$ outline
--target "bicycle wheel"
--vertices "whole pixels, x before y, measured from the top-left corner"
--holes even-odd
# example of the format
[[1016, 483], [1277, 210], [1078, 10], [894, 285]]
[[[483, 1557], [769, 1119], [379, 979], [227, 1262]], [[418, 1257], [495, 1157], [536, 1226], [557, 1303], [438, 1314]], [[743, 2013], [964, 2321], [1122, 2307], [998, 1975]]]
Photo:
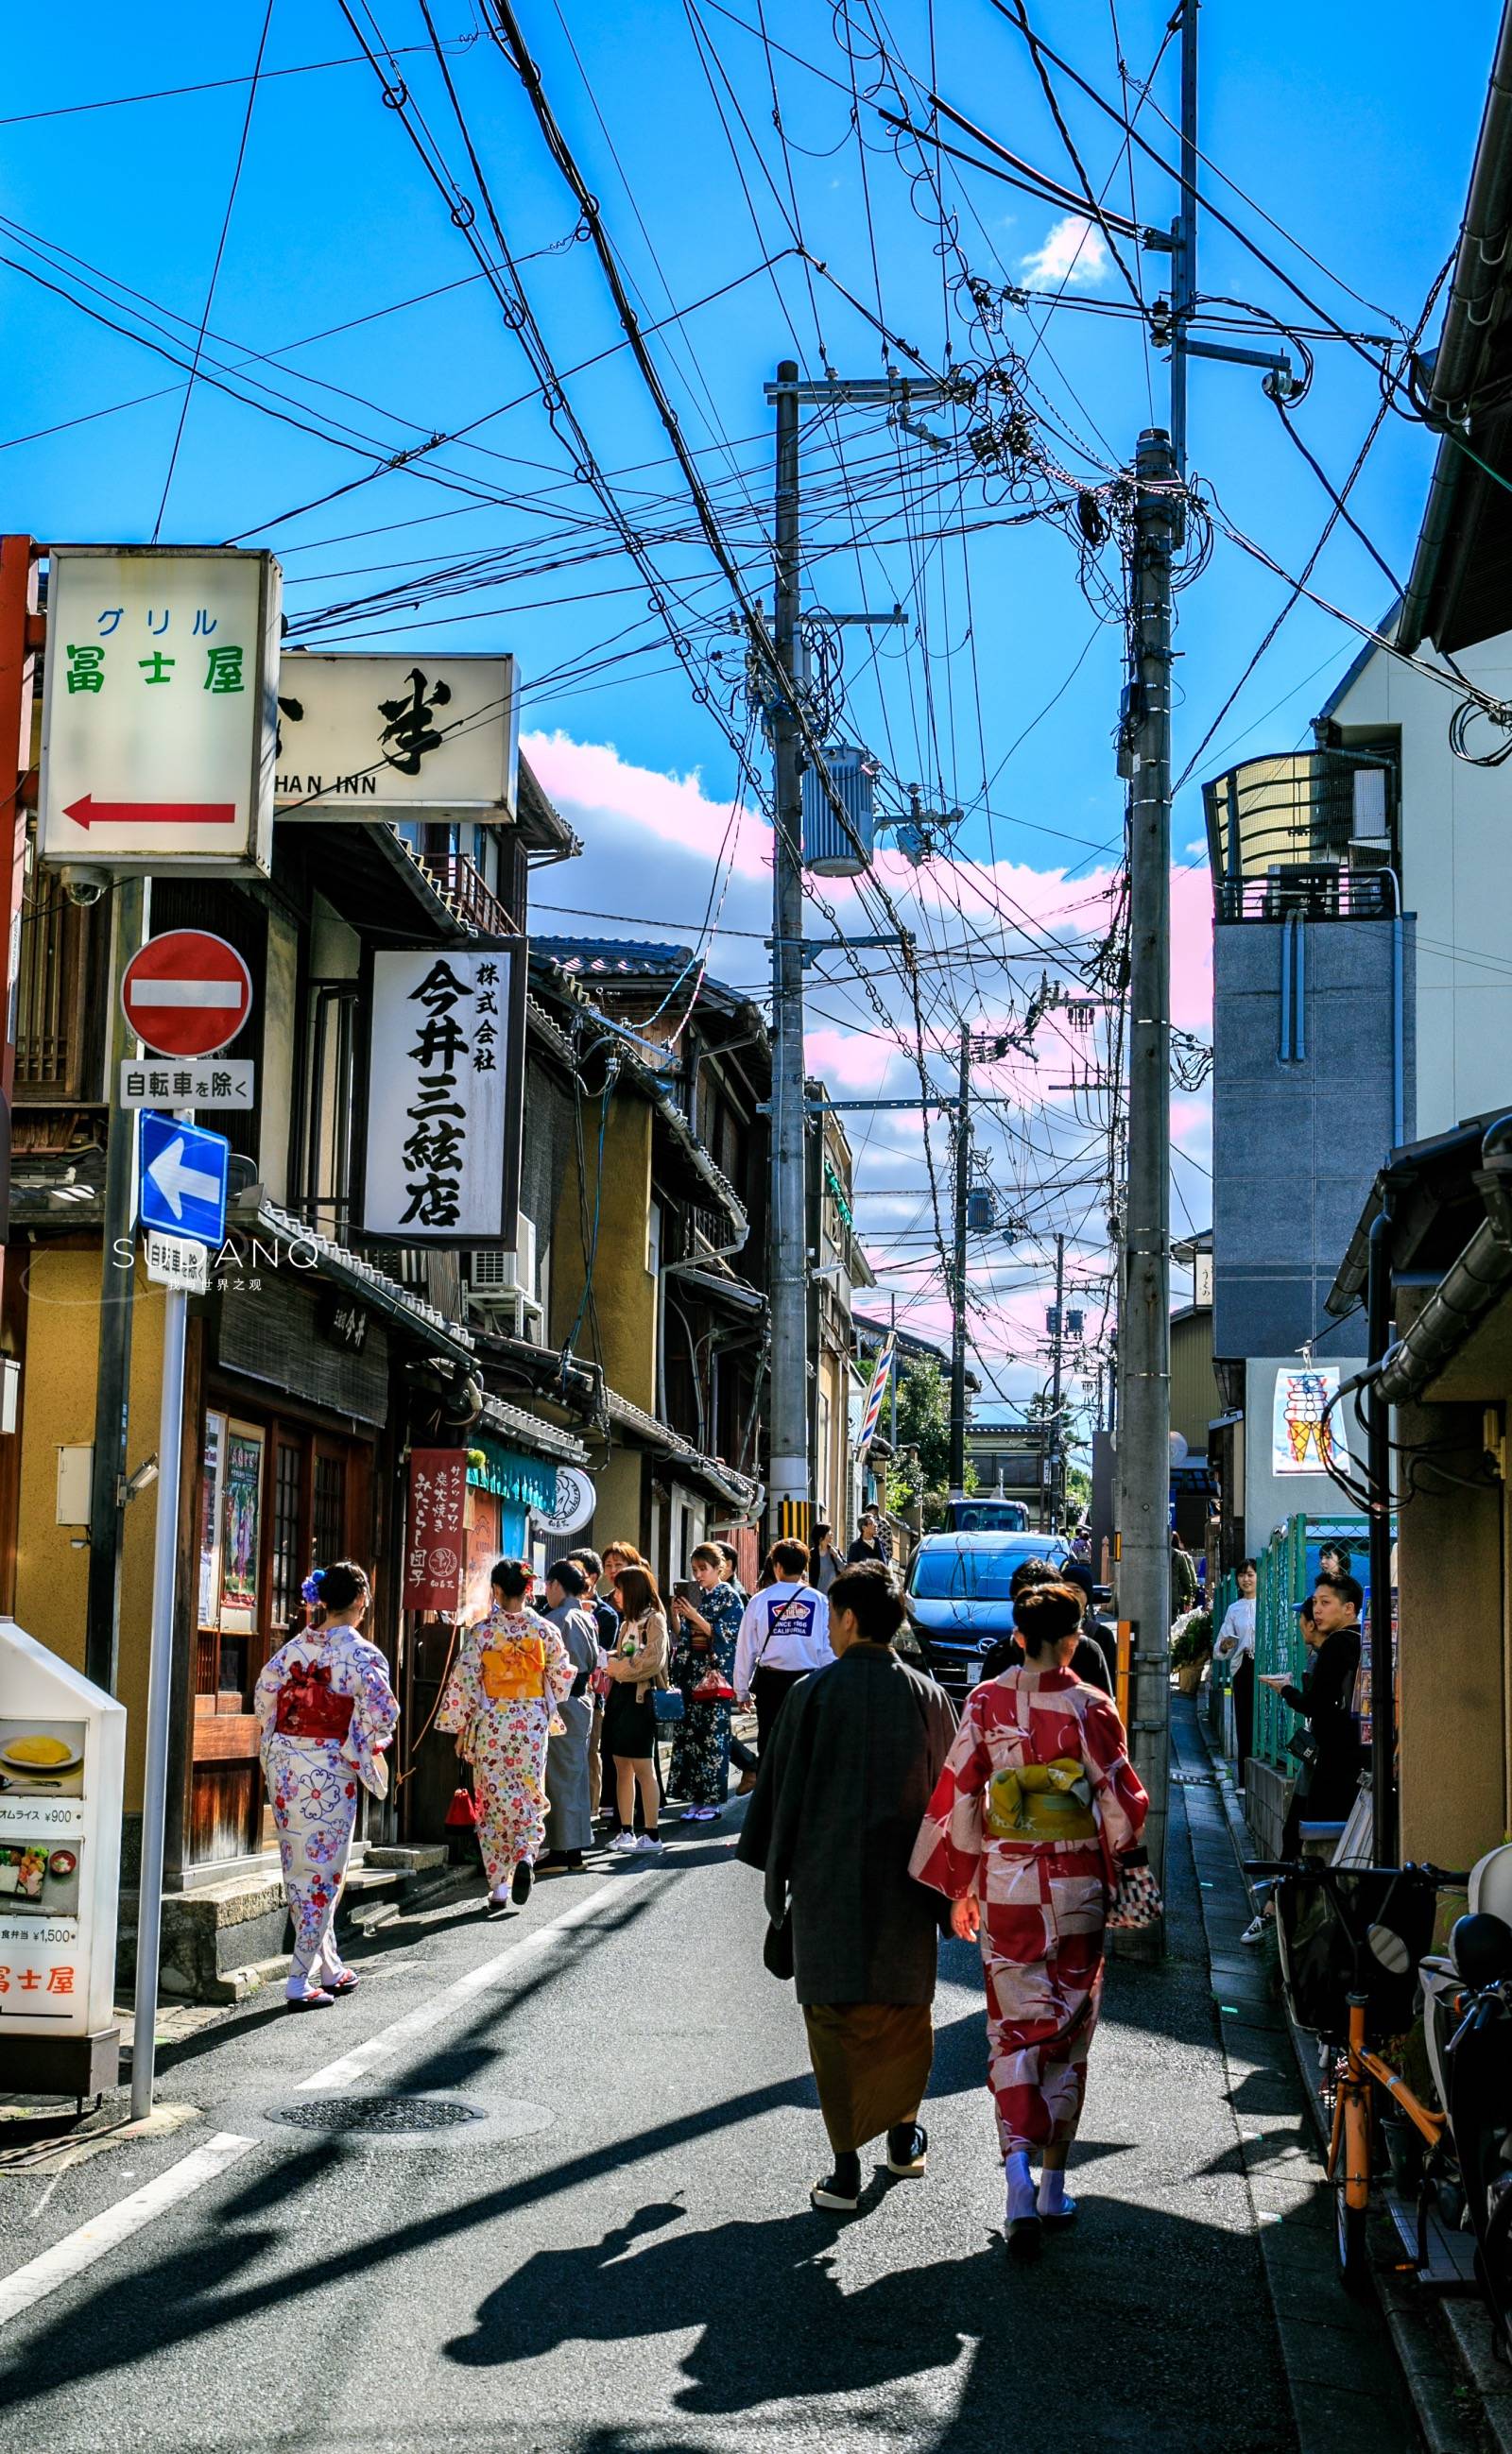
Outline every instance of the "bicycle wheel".
[[[1350, 2294], [1366, 2295], [1371, 2288], [1371, 2270], [1367, 2243], [1368, 2195], [1370, 2171], [1369, 2096], [1352, 2091], [1344, 2096], [1341, 2168], [1335, 2169], [1336, 2247], [1341, 2281]], [[1351, 2204], [1351, 2183], [1360, 2203]]]

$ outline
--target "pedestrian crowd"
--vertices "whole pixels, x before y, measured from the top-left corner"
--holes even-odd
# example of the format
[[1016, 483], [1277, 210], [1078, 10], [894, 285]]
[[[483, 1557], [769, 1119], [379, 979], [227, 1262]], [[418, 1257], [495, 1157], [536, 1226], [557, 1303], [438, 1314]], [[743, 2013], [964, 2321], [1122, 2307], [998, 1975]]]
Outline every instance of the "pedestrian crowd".
[[[987, 2069], [1006, 2182], [1005, 2232], [1016, 2256], [1076, 2219], [1063, 2170], [1079, 2122], [1099, 2010], [1108, 1922], [1148, 1921], [1152, 1888], [1139, 1842], [1147, 1800], [1129, 1760], [1089, 1570], [1080, 1562], [1026, 1561], [1013, 1579], [1014, 1624], [958, 1716], [945, 1691], [896, 1649], [907, 1612], [879, 1521], [869, 1516], [842, 1560], [830, 1525], [772, 1547], [756, 1592], [745, 1594], [732, 1549], [701, 1542], [665, 1600], [650, 1563], [626, 1541], [564, 1554], [537, 1579], [525, 1560], [496, 1561], [486, 1613], [459, 1635], [435, 1718], [469, 1771], [491, 1913], [522, 1907], [539, 1874], [578, 1872], [600, 1833], [614, 1857], [657, 1860], [669, 1799], [694, 1826], [719, 1819], [732, 1791], [753, 1792], [737, 1854], [764, 1875], [767, 1967], [795, 1983], [834, 2162], [811, 2191], [815, 2206], [848, 2214], [860, 2203], [862, 2148], [885, 2138], [887, 2170], [913, 2179], [926, 2170], [928, 2139], [920, 2119], [933, 2060], [932, 2006], [941, 1935], [978, 1943], [986, 1990]], [[287, 2000], [299, 2012], [329, 2006], [359, 1982], [336, 1950], [333, 1924], [362, 1787], [381, 1798], [398, 1709], [381, 1653], [360, 1634], [372, 1593], [361, 1568], [338, 1561], [306, 1580], [306, 1625], [271, 1659], [257, 1685], [264, 1760], [295, 1936]], [[754, 1708], [756, 1754], [732, 1725], [734, 1712]], [[665, 1781], [656, 1740], [673, 1739]]]

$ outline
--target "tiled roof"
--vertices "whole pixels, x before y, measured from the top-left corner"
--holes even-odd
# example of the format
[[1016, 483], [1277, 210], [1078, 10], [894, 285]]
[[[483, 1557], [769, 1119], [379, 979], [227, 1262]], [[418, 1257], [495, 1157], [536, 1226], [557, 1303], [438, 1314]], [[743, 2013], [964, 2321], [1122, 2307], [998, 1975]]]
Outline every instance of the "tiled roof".
[[697, 958], [691, 948], [661, 942], [535, 935], [532, 941], [534, 950], [546, 953], [567, 972], [576, 976], [623, 977], [677, 976], [696, 967]]

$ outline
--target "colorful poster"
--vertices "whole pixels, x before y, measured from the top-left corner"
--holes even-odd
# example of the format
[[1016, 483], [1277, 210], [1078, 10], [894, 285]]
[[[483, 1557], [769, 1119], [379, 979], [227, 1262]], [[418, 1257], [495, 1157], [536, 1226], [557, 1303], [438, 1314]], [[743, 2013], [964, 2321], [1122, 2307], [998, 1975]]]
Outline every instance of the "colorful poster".
[[429, 1614], [456, 1611], [461, 1605], [466, 1555], [467, 1452], [461, 1448], [411, 1450], [402, 1608]]
[[1333, 1461], [1347, 1470], [1349, 1456], [1343, 1405], [1331, 1405], [1339, 1391], [1341, 1373], [1338, 1364], [1300, 1363], [1281, 1366], [1277, 1373], [1274, 1398], [1272, 1472], [1275, 1477], [1325, 1474]]
[[255, 1625], [260, 1539], [260, 1510], [264, 1435], [260, 1428], [232, 1422], [228, 1425], [224, 1446], [221, 1488], [222, 1581], [221, 1628], [226, 1633], [250, 1633]]

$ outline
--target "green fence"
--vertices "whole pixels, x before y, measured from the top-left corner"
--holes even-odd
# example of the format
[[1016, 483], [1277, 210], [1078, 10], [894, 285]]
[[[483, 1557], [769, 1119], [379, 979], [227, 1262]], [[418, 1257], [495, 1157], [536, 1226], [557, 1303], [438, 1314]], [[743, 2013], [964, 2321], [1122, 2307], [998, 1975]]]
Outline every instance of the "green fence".
[[1300, 1719], [1272, 1689], [1258, 1682], [1267, 1674], [1280, 1673], [1299, 1686], [1307, 1657], [1296, 1608], [1314, 1588], [1320, 1551], [1331, 1544], [1342, 1546], [1350, 1556], [1351, 1571], [1368, 1590], [1368, 1526], [1362, 1516], [1313, 1517], [1299, 1515], [1285, 1521], [1259, 1558], [1256, 1631], [1256, 1683], [1252, 1753], [1279, 1770], [1295, 1768], [1287, 1742]]

